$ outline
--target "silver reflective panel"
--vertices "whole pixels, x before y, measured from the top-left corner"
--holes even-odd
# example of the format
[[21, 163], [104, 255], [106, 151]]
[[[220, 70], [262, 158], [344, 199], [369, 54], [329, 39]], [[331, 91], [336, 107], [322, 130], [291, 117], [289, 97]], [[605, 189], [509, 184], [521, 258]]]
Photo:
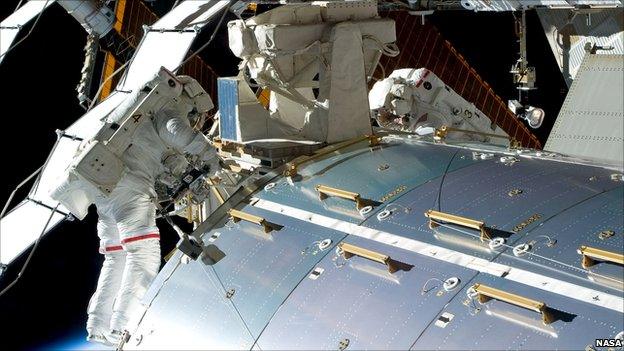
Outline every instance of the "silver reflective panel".
[[400, 142], [390, 142], [377, 147], [365, 148], [356, 146], [342, 150], [334, 155], [305, 166], [293, 180], [281, 179], [275, 183], [274, 187], [257, 195], [259, 198], [294, 206], [305, 203], [308, 210], [318, 213], [357, 223], [374, 214], [373, 212], [362, 215], [354, 202], [333, 196], [321, 200], [315, 186], [324, 185], [359, 194], [361, 198], [371, 204], [376, 211], [399, 196], [418, 186], [441, 176], [448, 167], [452, 170], [466, 166], [474, 162], [472, 157], [455, 157], [459, 151], [455, 148], [434, 146], [420, 143], [411, 145]]
[[117, 90], [131, 90], [141, 86], [154, 77], [162, 66], [171, 71], [176, 69], [185, 57], [199, 30], [208, 23], [216, 14], [220, 13], [229, 6], [230, 1], [198, 0], [187, 0], [180, 4], [151, 26], [146, 28], [146, 32], [129, 67], [119, 85]]
[[[541, 157], [521, 153], [473, 150], [398, 138], [371, 149], [365, 142], [299, 167], [300, 178], [286, 179], [281, 176], [234, 207], [248, 214], [239, 221], [213, 217], [215, 225], [201, 234], [204, 244], [216, 246], [225, 256], [210, 266], [202, 262], [180, 263], [180, 255], [174, 256], [152, 287], [146, 299], [147, 311], [127, 348], [280, 349], [584, 349], [598, 338], [612, 338], [619, 333], [624, 320], [624, 298], [621, 287], [605, 284], [599, 279], [623, 274], [621, 265], [596, 259], [592, 266], [584, 269], [576, 246], [585, 245], [601, 251], [586, 251], [617, 258], [622, 246], [622, 183], [611, 175], [621, 171], [560, 161], [559, 156]], [[367, 213], [359, 213], [352, 192], [377, 201]], [[324, 198], [318, 196], [317, 185], [329, 187]], [[437, 210], [427, 218], [425, 211]], [[405, 189], [391, 193], [402, 185]], [[522, 251], [516, 247], [527, 243]]]
[[[621, 167], [624, 161], [624, 141], [622, 134], [624, 127], [624, 64], [624, 55], [600, 55], [586, 54], [568, 94], [546, 143], [545, 150], [590, 159], [595, 159], [610, 163]], [[624, 36], [620, 31], [620, 37]]]
[[1, 22], [0, 23], [0, 64], [10, 49], [12, 44], [22, 27], [24, 26], [57, 0], [30, 0]]

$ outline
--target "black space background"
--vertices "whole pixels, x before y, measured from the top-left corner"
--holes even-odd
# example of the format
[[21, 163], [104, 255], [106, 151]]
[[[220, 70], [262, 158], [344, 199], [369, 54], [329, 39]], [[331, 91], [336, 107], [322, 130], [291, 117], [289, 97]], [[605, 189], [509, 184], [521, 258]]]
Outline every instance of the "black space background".
[[[2, 122], [2, 181], [4, 188], [0, 196], [1, 204], [5, 202], [14, 187], [43, 163], [56, 138], [55, 129], [65, 129], [85, 112], [78, 104], [74, 88], [79, 81], [86, 35], [81, 26], [59, 6], [54, 4], [42, 16], [38, 25], [29, 38], [7, 55], [0, 65], [0, 114]], [[83, 330], [86, 319], [86, 306], [95, 287], [102, 258], [97, 252], [98, 244], [95, 227], [96, 217], [92, 211], [85, 221], [64, 222], [44, 237], [30, 264], [18, 283], [0, 299], [1, 349], [39, 348], [66, 336]], [[492, 14], [463, 11], [440, 13], [428, 17], [503, 99], [515, 98], [517, 94], [508, 72], [517, 55], [512, 15], [508, 13]], [[554, 121], [567, 90], [535, 14], [529, 12], [529, 60], [537, 69], [539, 91], [531, 93], [531, 103], [546, 109], [547, 119], [537, 134], [544, 141]], [[202, 55], [222, 75], [235, 74], [237, 61], [233, 61], [223, 34]], [[26, 255], [21, 255], [0, 278], [0, 289], [12, 281], [24, 262]], [[159, 223], [163, 236], [163, 254], [167, 253], [174, 245], [177, 236], [165, 225]], [[0, 19], [6, 18], [14, 9], [19, 0], [1, 0], [0, 5]], [[171, 5], [172, 0], [158, 0], [154, 9], [158, 14]], [[201, 45], [212, 30], [206, 29], [194, 46]], [[18, 203], [27, 192], [20, 192], [16, 198]]]

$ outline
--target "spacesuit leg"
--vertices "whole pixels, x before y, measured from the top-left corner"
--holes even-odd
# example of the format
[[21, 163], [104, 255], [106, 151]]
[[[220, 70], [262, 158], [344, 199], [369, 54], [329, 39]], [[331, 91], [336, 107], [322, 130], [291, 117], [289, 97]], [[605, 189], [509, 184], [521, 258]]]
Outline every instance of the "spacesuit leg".
[[114, 209], [115, 217], [120, 232], [121, 244], [127, 256], [120, 289], [114, 304], [110, 326], [112, 330], [122, 331], [128, 329], [128, 324], [141, 310], [141, 299], [156, 276], [160, 267], [161, 259], [160, 252], [159, 231], [155, 223], [155, 206], [148, 194], [128, 190], [123, 193], [124, 200]]
[[124, 252], [120, 242], [119, 234], [115, 220], [98, 209], [98, 214], [99, 218], [97, 226], [97, 230], [100, 241], [100, 253], [104, 255], [104, 259], [100, 273], [95, 293], [92, 296], [88, 308], [88, 318], [87, 322], [88, 340], [102, 342], [106, 343], [105, 336], [108, 334], [110, 321], [113, 311], [113, 306], [116, 294], [120, 287], [127, 254]]

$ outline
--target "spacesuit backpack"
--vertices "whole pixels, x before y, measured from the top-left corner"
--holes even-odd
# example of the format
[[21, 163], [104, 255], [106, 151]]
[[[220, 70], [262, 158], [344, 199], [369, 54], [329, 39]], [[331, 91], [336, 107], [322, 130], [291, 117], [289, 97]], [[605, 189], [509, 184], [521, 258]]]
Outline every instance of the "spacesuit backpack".
[[95, 137], [83, 143], [79, 149], [74, 159], [67, 169], [56, 187], [50, 192], [50, 196], [68, 209], [75, 217], [82, 219], [86, 216], [89, 205], [93, 203], [96, 197], [107, 196], [112, 192], [126, 171], [126, 167], [122, 159], [122, 155], [131, 144], [135, 133], [142, 124], [151, 122], [153, 116], [169, 103], [178, 99], [183, 93], [193, 100], [198, 109], [202, 111], [210, 110], [213, 106], [211, 99], [195, 79], [182, 76], [178, 77], [162, 67], [157, 76], [140, 90], [132, 94], [118, 107], [105, 118], [104, 124]]

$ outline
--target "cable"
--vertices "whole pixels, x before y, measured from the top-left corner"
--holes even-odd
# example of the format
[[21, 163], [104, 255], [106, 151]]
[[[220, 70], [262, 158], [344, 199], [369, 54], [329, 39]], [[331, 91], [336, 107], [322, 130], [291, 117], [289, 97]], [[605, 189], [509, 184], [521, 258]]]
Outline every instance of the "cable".
[[[2, 210], [2, 212], [0, 212], [0, 220], [4, 217], [7, 210], [12, 201], [14, 196], [16, 192], [20, 189], [35, 176], [41, 172], [43, 168], [43, 166], [41, 166], [17, 185], [11, 193]], [[2, 237], [2, 233], [0, 228], [0, 238]], [[0, 241], [0, 249], [1, 247], [1, 239]], [[0, 266], [2, 261], [0, 259]]]
[[447, 165], [441, 179], [436, 200], [433, 207], [435, 207], [435, 203], [437, 203], [438, 211], [441, 211], [441, 198], [444, 181], [450, 167], [453, 162], [454, 159], [459, 152], [460, 150], [459, 148], [453, 155], [451, 159]]
[[[141, 40], [130, 59], [117, 69], [108, 77], [100, 84], [96, 93], [87, 110], [90, 111], [95, 105], [98, 100], [98, 96], [99, 96], [104, 85], [113, 77], [123, 70], [127, 66], [131, 64], [135, 58], [140, 48], [141, 44], [145, 37], [145, 35]], [[128, 76], [124, 76], [122, 81], [118, 82], [117, 86], [123, 83]], [[115, 90], [118, 91], [120, 90]]]
[[50, 215], [44, 227], [40, 233], [31, 250], [26, 260], [16, 278], [0, 292], [0, 297], [2, 296], [19, 281], [19, 280], [28, 266], [33, 256], [37, 249], [41, 239], [46, 231], [50, 222], [55, 214], [59, 204], [57, 204], [51, 211]]
[[232, 1], [230, 0], [228, 5], [223, 11], [223, 13], [208, 41], [204, 44], [190, 56], [179, 64], [176, 68], [171, 71], [175, 72], [181, 67], [189, 61], [196, 56], [202, 51], [212, 42], [221, 26], [226, 15], [229, 11], [231, 6]]
[[[549, 261], [553, 263], [558, 264], [571, 269], [585, 273], [589, 270], [584, 269], [571, 265], [534, 253], [530, 251], [526, 251], [526, 254]], [[458, 228], [455, 228], [440, 222], [434, 220], [430, 220], [440, 226], [462, 233], [473, 237], [481, 240], [481, 236], [476, 234], [465, 231]], [[599, 274], [592, 272], [590, 272], [594, 275], [598, 277], [613, 281], [614, 282], [621, 283], [621, 281], [617, 279]], [[499, 245], [513, 250], [514, 246], [503, 243]], [[552, 268], [560, 273], [566, 273], [554, 268]], [[486, 238], [488, 242], [494, 240]]]
[[[227, 299], [230, 301], [233, 308], [237, 314], [240, 320], [240, 321], [249, 334], [252, 338], [254, 334], [252, 333], [250, 328], [247, 324], [244, 317], [243, 316], [234, 302], [230, 299]], [[216, 270], [214, 266], [210, 266], [214, 274], [214, 275], [221, 286], [224, 292], [227, 292], [228, 290], [222, 281]]]
[[48, 5], [48, 4], [50, 0], [46, 0], [45, 4], [44, 4], [42, 9], [39, 13], [34, 23], [27, 34], [21, 39], [16, 43], [9, 47], [6, 52], [0, 55], [0, 59], [1, 58], [10, 52], [21, 43], [29, 37], [37, 25], [39, 21], [40, 18]]
[[95, 105], [98, 100], [98, 96], [99, 96], [103, 87], [111, 78], [117, 74], [129, 64], [131, 63], [134, 57], [134, 54], [133, 57], [128, 61], [121, 66], [116, 70], [101, 83], [93, 99], [89, 105], [87, 111], [90, 111]]
[[[37, 191], [38, 186], [44, 171], [49, 162], [51, 158], [53, 153], [58, 145], [62, 136], [59, 134], [57, 134], [57, 138], [45, 162], [36, 170], [32, 174], [27, 177], [15, 187], [5, 204], [0, 215], [0, 219], [4, 218], [6, 212], [16, 192], [20, 189], [35, 176], [38, 175], [33, 184], [29, 193], [30, 195]], [[0, 231], [0, 237], [1, 235], [1, 229]]]
[[433, 281], [437, 281], [443, 284], [444, 284], [444, 281], [438, 278], [433, 277], [433, 278], [428, 279], [423, 285], [421, 289], [421, 295], [424, 295], [430, 291], [436, 288], [438, 286], [435, 286], [429, 289], [426, 289], [429, 282]]
[[381, 68], [382, 74], [382, 78], [380, 79], [376, 79], [374, 76], [374, 74], [376, 70], [372, 73], [370, 78], [376, 80], [376, 81], [380, 81], [386, 78], [386, 73], [385, 68], [383, 64], [381, 64], [381, 60], [378, 60], [376, 67], [377, 69], [377, 67]]
[[362, 39], [369, 39], [373, 41], [377, 44], [378, 48], [378, 49], [383, 55], [391, 57], [395, 57], [399, 55], [400, 51], [396, 43], [391, 43], [385, 44], [380, 40], [376, 37], [372, 35], [364, 35], [363, 34]]
[[8, 207], [10, 204], [15, 194], [23, 185], [29, 181], [43, 169], [43, 166], [41, 166], [22, 181], [16, 186], [10, 195], [2, 210], [0, 214], [0, 219], [4, 218], [6, 212]]
[[13, 13], [17, 11], [21, 6], [24, 0], [20, 0], [15, 9], [13, 12]]

